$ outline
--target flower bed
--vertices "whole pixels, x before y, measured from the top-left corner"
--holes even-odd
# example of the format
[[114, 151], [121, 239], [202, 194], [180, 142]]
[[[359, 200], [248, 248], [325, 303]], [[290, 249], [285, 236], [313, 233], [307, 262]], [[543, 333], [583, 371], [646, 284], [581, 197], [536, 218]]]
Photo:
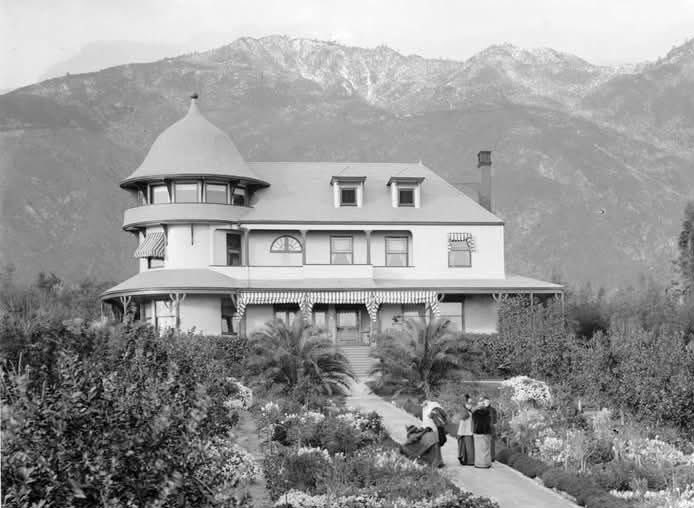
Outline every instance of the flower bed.
[[265, 459], [263, 464], [268, 490], [276, 507], [288, 508], [311, 507], [388, 508], [412, 507], [427, 508], [492, 508], [498, 506], [494, 502], [462, 492], [453, 484], [428, 465], [412, 461], [402, 455], [388, 435], [377, 413], [365, 414], [328, 402], [320, 411], [292, 408], [292, 402], [280, 401], [265, 404], [259, 411], [260, 431], [265, 438]]

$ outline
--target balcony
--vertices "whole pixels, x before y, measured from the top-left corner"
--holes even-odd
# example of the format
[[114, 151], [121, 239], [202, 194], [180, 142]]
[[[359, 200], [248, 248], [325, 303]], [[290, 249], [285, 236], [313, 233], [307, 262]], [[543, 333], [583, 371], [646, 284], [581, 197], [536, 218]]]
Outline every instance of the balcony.
[[204, 203], [163, 203], [161, 204], [146, 205], [125, 209], [123, 227], [124, 229], [165, 222], [236, 222], [248, 212], [249, 207], [224, 204]]

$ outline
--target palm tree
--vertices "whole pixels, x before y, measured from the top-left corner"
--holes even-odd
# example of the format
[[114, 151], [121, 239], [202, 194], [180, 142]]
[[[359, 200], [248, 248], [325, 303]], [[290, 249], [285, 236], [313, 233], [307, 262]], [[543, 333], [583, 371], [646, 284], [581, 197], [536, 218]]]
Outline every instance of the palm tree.
[[379, 379], [380, 386], [399, 386], [398, 392], [422, 393], [429, 400], [432, 396], [433, 388], [438, 387], [453, 370], [470, 367], [473, 360], [479, 353], [470, 347], [470, 343], [459, 333], [453, 329], [449, 320], [433, 319], [428, 321], [409, 319], [401, 327], [388, 330], [377, 338], [377, 346], [372, 355], [380, 361], [372, 370], [372, 374], [380, 374]]
[[289, 327], [283, 320], [271, 321], [251, 336], [249, 342], [249, 354], [246, 361], [249, 377], [254, 384], [269, 389], [277, 389], [292, 395], [301, 402], [306, 402], [316, 395], [346, 395], [349, 391], [351, 381], [355, 377], [347, 358], [337, 350], [331, 339], [322, 332], [307, 324], [302, 317], [297, 316]]

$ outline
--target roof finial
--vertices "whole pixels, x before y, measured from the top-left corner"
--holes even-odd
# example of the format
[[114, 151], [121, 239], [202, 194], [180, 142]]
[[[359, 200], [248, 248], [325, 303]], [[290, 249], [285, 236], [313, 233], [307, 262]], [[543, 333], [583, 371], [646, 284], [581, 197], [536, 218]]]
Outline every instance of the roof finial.
[[199, 98], [199, 94], [197, 92], [193, 92], [190, 96], [191, 99], [196, 100]]

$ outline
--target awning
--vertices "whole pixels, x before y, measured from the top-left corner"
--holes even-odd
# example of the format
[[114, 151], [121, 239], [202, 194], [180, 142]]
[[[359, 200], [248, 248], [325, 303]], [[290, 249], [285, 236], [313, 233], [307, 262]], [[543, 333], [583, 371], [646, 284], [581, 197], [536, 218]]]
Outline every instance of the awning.
[[474, 250], [475, 246], [474, 241], [470, 233], [454, 233], [448, 233], [448, 250]]
[[383, 303], [415, 304], [420, 303], [427, 305], [435, 316], [439, 316], [438, 300], [436, 291], [418, 290], [391, 290], [387, 291], [311, 291], [307, 292], [295, 291], [253, 292], [241, 292], [238, 297], [237, 312], [240, 318], [244, 315], [247, 305], [254, 304], [280, 304], [293, 303], [298, 304], [305, 317], [309, 319], [314, 304], [361, 304], [365, 305], [372, 320], [376, 320], [379, 306]]
[[164, 259], [165, 255], [166, 238], [164, 233], [154, 232], [156, 233], [149, 233], [135, 251], [133, 256], [136, 258], [145, 258], [149, 257], [160, 258]]

